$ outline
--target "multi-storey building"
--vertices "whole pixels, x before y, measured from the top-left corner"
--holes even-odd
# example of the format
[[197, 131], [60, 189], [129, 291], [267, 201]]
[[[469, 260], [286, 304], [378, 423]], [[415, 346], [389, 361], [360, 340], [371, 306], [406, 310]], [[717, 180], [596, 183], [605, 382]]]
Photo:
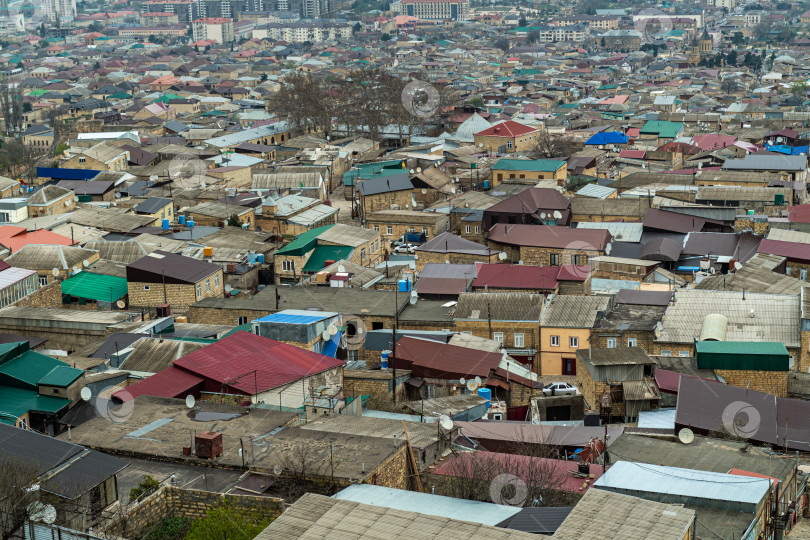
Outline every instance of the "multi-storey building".
[[574, 15], [562, 17], [550, 22], [550, 26], [569, 26], [576, 25], [580, 23], [587, 23], [591, 29], [602, 30], [618, 29], [619, 25], [619, 17], [592, 15], [587, 15], [577, 14]]
[[42, 15], [44, 19], [51, 22], [55, 22], [58, 20], [62, 22], [73, 21], [77, 14], [76, 0], [44, 0], [41, 5]]
[[163, 26], [167, 25], [178, 24], [179, 20], [178, 14], [169, 12], [148, 12], [141, 14], [141, 23], [145, 26]]
[[253, 30], [253, 37], [259, 39], [268, 38], [278, 41], [286, 41], [299, 43], [351, 38], [353, 29], [351, 23], [330, 23], [296, 22], [294, 23], [271, 23]]
[[233, 25], [232, 19], [219, 17], [208, 17], [193, 20], [193, 37], [194, 41], [205, 40], [213, 40], [217, 43], [227, 43], [232, 42], [234, 38]]
[[392, 7], [401, 14], [416, 17], [420, 19], [441, 20], [445, 20], [449, 19], [459, 21], [464, 21], [469, 20], [470, 14], [470, 5], [468, 0], [400, 0], [400, 2]]

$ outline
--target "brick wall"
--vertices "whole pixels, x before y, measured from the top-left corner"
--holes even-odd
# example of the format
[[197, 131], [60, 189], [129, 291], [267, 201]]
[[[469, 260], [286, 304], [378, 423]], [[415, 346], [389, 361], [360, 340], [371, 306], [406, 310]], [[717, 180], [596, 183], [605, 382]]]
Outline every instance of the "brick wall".
[[[165, 284], [165, 295], [163, 283], [128, 282], [128, 295], [130, 306], [141, 307], [153, 307], [157, 305], [167, 303], [176, 308], [186, 308], [202, 299], [212, 297], [224, 297], [224, 278], [223, 271], [221, 267], [217, 272], [201, 280], [195, 284]], [[197, 296], [197, 285], [201, 286], [201, 296]], [[210, 291], [206, 285], [210, 281]]]
[[[283, 282], [298, 281], [302, 280], [302, 271], [312, 251], [303, 256], [293, 256], [284, 254], [275, 256], [273, 261], [274, 267], [275, 283], [279, 284]], [[294, 266], [294, 271], [290, 270], [284, 270], [283, 261], [292, 262]]]
[[787, 381], [789, 372], [783, 371], [764, 371], [722, 370], [714, 369], [716, 374], [722, 376], [726, 384], [739, 387], [762, 392], [772, 394], [778, 397], [787, 397]]
[[404, 190], [402, 191], [376, 194], [361, 197], [361, 204], [362, 212], [366, 214], [382, 210], [390, 210], [392, 205], [398, 205], [401, 209], [405, 210], [407, 204], [409, 210], [412, 202], [412, 190]]
[[368, 483], [398, 489], [408, 490], [411, 484], [411, 477], [412, 473], [407, 456], [407, 445], [403, 444], [398, 450], [384, 461], [373, 471], [367, 476], [364, 483]]
[[46, 285], [37, 289], [36, 291], [12, 304], [10, 306], [44, 308], [61, 307], [62, 301], [61, 282], [54, 280]]
[[127, 514], [107, 526], [103, 530], [103, 536], [130, 538], [167, 517], [183, 517], [195, 520], [203, 518], [209, 509], [224, 503], [228, 503], [235, 507], [261, 511], [276, 518], [284, 509], [284, 501], [279, 498], [232, 495], [185, 489], [169, 486], [164, 486], [132, 508]]
[[449, 260], [451, 264], [474, 264], [475, 262], [494, 263], [498, 262], [497, 252], [493, 252], [490, 256], [458, 253], [445, 253], [435, 252], [417, 251], [418, 258], [416, 261], [416, 268], [419, 273], [427, 263], [438, 263], [443, 264]]
[[248, 322], [269, 315], [273, 311], [265, 310], [247, 310], [190, 306], [188, 313], [188, 322], [196, 324], [205, 324], [226, 325], [235, 326], [239, 324], [239, 317], [245, 317]]
[[628, 338], [636, 338], [636, 346], [641, 347], [646, 351], [651, 351], [654, 347], [654, 338], [653, 331], [625, 331], [621, 332], [612, 329], [608, 330], [602, 330], [596, 329], [591, 332], [595, 340], [594, 348], [608, 348], [607, 344], [608, 338], [614, 338], [616, 343], [616, 348], [628, 348]]

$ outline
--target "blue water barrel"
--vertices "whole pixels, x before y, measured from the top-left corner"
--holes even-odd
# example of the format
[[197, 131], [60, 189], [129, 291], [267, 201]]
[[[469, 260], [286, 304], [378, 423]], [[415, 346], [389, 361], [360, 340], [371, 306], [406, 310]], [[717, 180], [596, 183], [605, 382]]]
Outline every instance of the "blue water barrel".
[[410, 280], [402, 279], [401, 278], [398, 282], [398, 291], [401, 292], [409, 292], [410, 290], [410, 284], [411, 284]]
[[187, 218], [183, 215], [180, 215], [178, 218], [178, 220], [181, 225], [185, 225], [186, 219]]
[[488, 190], [490, 188], [490, 184], [489, 180], [486, 180], [483, 182], [484, 186], [483, 186], [485, 190]]
[[264, 254], [258, 254], [257, 253], [256, 258], [257, 263], [262, 264], [264, 264]]
[[162, 229], [164, 230], [168, 230], [170, 227], [170, 223], [169, 219], [163, 219], [162, 222]]
[[193, 220], [189, 220], [187, 223], [187, 226], [190, 227], [194, 227], [195, 223]]
[[248, 252], [248, 260], [249, 264], [253, 265], [256, 261], [256, 256], [254, 253], [250, 252], [249, 254]]
[[491, 390], [488, 388], [479, 388], [477, 392], [479, 396], [484, 398], [488, 401], [486, 401], [486, 405], [487, 409], [490, 407], [491, 403]]
[[383, 350], [381, 353], [381, 359], [382, 369], [388, 369], [389, 359], [393, 351], [389, 350]]

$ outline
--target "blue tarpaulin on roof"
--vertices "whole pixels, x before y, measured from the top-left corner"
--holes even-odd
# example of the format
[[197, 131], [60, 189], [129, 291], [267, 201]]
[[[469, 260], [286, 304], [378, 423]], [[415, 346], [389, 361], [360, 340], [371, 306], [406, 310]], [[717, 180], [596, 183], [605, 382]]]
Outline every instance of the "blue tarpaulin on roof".
[[628, 136], [620, 132], [615, 131], [611, 132], [598, 133], [592, 136], [585, 144], [588, 145], [621, 144], [625, 144], [629, 141]]
[[773, 152], [777, 152], [789, 155], [799, 155], [808, 153], [809, 146], [797, 146], [793, 147], [785, 145], [774, 145], [767, 147], [767, 150]]
[[339, 332], [333, 336], [330, 340], [325, 343], [322, 349], [321, 354], [334, 358], [335, 357], [342, 333], [343, 332]]
[[37, 177], [42, 178], [48, 178], [64, 180], [91, 180], [101, 173], [102, 171], [83, 169], [53, 168], [45, 167], [37, 167]]

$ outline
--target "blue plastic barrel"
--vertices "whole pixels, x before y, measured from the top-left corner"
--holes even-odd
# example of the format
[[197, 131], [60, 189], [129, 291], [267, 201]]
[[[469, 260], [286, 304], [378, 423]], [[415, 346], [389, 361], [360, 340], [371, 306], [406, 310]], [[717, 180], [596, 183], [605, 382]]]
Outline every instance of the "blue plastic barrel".
[[183, 215], [180, 215], [178, 218], [178, 220], [181, 225], [185, 225], [186, 219], [187, 218]]
[[401, 292], [409, 292], [410, 290], [410, 280], [402, 279], [401, 278], [398, 282], [398, 291]]
[[382, 369], [388, 369], [389, 361], [390, 355], [391, 357], [392, 351], [390, 350], [383, 350], [381, 353], [381, 359]]
[[195, 223], [193, 220], [189, 220], [187, 223], [187, 226], [190, 227], [194, 227]]
[[257, 253], [256, 258], [257, 263], [262, 264], [264, 264], [264, 254], [258, 254]]
[[169, 219], [163, 219], [162, 222], [162, 229], [164, 230], [168, 230], [170, 227], [170, 223]]
[[488, 388], [479, 388], [477, 392], [479, 396], [485, 398], [486, 400], [486, 405], [487, 409], [490, 407], [491, 403], [491, 390]]

